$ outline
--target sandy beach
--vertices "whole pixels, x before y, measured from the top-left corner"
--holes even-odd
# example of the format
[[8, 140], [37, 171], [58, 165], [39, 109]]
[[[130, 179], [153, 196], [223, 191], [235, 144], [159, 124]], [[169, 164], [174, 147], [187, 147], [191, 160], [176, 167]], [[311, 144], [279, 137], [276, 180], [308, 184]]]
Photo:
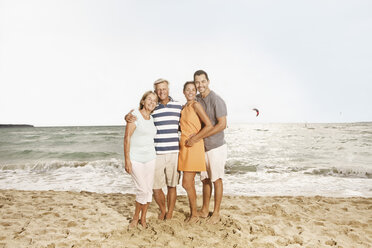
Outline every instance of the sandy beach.
[[[317, 196], [313, 197], [259, 197], [225, 196], [222, 205], [222, 219], [220, 223], [215, 225], [210, 225], [203, 219], [195, 224], [188, 224], [184, 222], [188, 212], [188, 202], [186, 196], [178, 196], [174, 217], [172, 220], [164, 221], [157, 220], [157, 207], [154, 200], [150, 206], [148, 217], [148, 229], [140, 227], [128, 230], [128, 225], [134, 209], [134, 195], [126, 194], [101, 194], [86, 192], [0, 190], [0, 247], [372, 247], [372, 198], [334, 198]], [[199, 196], [198, 205], [202, 204]]]

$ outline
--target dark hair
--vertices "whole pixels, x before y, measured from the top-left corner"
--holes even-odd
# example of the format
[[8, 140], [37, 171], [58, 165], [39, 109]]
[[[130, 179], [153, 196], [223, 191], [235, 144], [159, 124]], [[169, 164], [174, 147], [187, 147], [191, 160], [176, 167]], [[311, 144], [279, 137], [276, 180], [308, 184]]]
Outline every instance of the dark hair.
[[194, 81], [188, 81], [184, 84], [183, 89], [184, 92], [185, 90], [187, 85], [191, 84], [194, 85], [194, 86], [196, 90], [196, 86]]
[[209, 81], [208, 75], [205, 71], [201, 70], [197, 70], [194, 74], [194, 79], [195, 81], [195, 76], [199, 76], [204, 74], [207, 80]]

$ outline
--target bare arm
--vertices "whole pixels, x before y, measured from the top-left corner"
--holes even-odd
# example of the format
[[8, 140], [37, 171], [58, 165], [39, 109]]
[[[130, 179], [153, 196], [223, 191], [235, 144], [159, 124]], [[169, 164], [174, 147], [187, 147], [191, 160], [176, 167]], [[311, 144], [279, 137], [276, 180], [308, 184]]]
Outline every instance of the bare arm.
[[194, 144], [198, 142], [205, 137], [207, 137], [207, 135], [213, 128], [213, 126], [203, 107], [197, 102], [193, 104], [193, 107], [200, 120], [201, 120], [204, 125], [204, 127], [195, 135], [190, 138], [186, 141], [186, 146], [190, 147]]
[[125, 171], [130, 174], [132, 173], [132, 164], [130, 158], [130, 140], [133, 133], [136, 128], [136, 126], [134, 122], [132, 123], [128, 123], [125, 130], [124, 141], [124, 149], [125, 167]]
[[131, 113], [135, 110], [133, 108], [124, 118], [127, 123], [133, 123], [137, 120], [136, 116]]
[[227, 123], [226, 116], [222, 116], [222, 117], [217, 118], [217, 124], [207, 133], [205, 137], [208, 137], [220, 132], [224, 130], [225, 128], [226, 130]]

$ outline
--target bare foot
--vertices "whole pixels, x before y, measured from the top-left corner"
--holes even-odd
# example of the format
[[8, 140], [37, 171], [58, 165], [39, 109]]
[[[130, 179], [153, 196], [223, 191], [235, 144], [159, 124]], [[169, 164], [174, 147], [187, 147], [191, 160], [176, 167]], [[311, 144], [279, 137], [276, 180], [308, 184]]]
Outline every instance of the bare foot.
[[147, 228], [147, 225], [146, 220], [141, 220], [141, 224], [143, 228]]
[[165, 218], [166, 213], [165, 212], [163, 213], [161, 212], [158, 216], [159, 221], [160, 220], [164, 220]]
[[138, 219], [133, 219], [130, 223], [128, 227], [129, 229], [132, 228], [136, 227], [138, 224]]
[[165, 219], [168, 220], [172, 219], [173, 215], [174, 214], [169, 212], [167, 213], [166, 214]]
[[199, 222], [199, 217], [197, 216], [192, 216], [185, 221], [189, 224], [194, 224]]
[[219, 214], [214, 214], [206, 221], [210, 224], [216, 224], [221, 221], [221, 218]]
[[202, 210], [197, 212], [197, 216], [203, 218], [207, 218], [209, 215], [209, 211], [204, 211]]

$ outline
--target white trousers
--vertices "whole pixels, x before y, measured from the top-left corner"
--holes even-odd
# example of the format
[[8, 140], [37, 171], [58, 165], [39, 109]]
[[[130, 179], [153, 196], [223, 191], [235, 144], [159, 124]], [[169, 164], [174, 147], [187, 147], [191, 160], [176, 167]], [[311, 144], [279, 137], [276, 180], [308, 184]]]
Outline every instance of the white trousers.
[[153, 186], [154, 180], [155, 167], [155, 163], [155, 159], [145, 163], [143, 163], [135, 161], [131, 161], [132, 163], [132, 173], [131, 175], [135, 185], [136, 189], [136, 201], [140, 203], [141, 204], [146, 204], [152, 201]]
[[224, 171], [225, 165], [227, 158], [227, 145], [225, 144], [221, 146], [206, 152], [205, 153], [207, 171], [202, 171], [200, 175], [200, 179], [203, 180], [207, 178], [210, 178], [212, 182], [214, 182], [219, 179], [223, 179], [224, 177]]

